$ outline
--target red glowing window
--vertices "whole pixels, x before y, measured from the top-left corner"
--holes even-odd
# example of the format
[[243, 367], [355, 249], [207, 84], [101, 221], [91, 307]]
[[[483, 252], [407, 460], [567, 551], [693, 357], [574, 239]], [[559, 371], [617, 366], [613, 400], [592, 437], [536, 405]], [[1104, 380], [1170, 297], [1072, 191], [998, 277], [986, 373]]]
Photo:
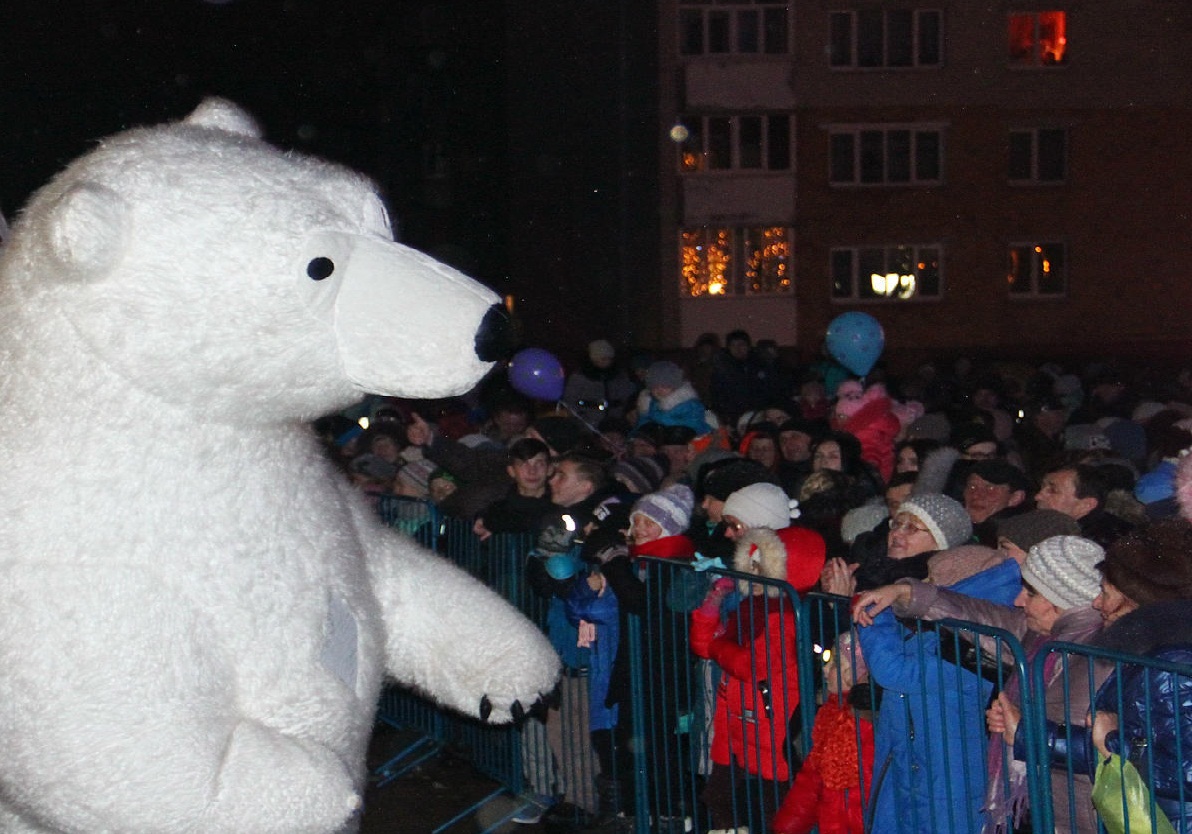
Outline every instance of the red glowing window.
[[1062, 11], [1018, 12], [1009, 14], [1009, 59], [1013, 66], [1058, 66], [1067, 62], [1066, 13]]

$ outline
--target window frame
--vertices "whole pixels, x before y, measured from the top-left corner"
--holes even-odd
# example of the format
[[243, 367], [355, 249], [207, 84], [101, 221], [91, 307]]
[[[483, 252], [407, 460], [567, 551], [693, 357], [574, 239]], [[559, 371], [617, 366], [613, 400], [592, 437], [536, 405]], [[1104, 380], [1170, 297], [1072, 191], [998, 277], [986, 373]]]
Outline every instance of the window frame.
[[[850, 72], [938, 70], [944, 68], [944, 14], [942, 8], [927, 7], [903, 9], [846, 9], [829, 11], [829, 37], [826, 51], [830, 71]], [[882, 14], [882, 58], [879, 64], [861, 64], [861, 26], [858, 21], [861, 12], [876, 12]], [[911, 61], [908, 65], [891, 63], [891, 34], [890, 19], [891, 13], [908, 12], [912, 14], [910, 51]], [[922, 62], [925, 33], [925, 20], [929, 14], [934, 16], [936, 27], [936, 59], [934, 63]], [[836, 62], [835, 23], [842, 18], [848, 18], [848, 62]]]
[[[1067, 66], [1069, 62], [1067, 43], [1068, 15], [1066, 9], [1058, 8], [1028, 10], [1024, 9], [1012, 9], [1007, 11], [1005, 32], [1008, 40], [1006, 59], [1008, 67], [1013, 70], [1053, 70]], [[1042, 15], [1061, 14], [1063, 32], [1061, 36], [1063, 43], [1062, 56], [1061, 60], [1049, 62], [1044, 59], [1043, 40], [1040, 36]], [[1015, 18], [1032, 18], [1033, 36], [1031, 42], [1031, 51], [1029, 60], [1015, 59], [1011, 49], [1013, 45], [1012, 35]]]
[[[788, 174], [794, 170], [795, 157], [794, 152], [795, 128], [793, 115], [789, 113], [759, 113], [705, 114], [689, 113], [680, 115], [677, 122], [687, 132], [683, 140], [677, 143], [676, 167], [680, 176], [737, 174], [744, 173], [771, 173]], [[759, 165], [746, 167], [741, 164], [743, 153], [742, 130], [744, 122], [749, 119], [760, 119]], [[728, 122], [730, 160], [728, 165], [711, 167], [707, 161], [715, 158], [713, 131], [709, 126], [714, 121]], [[785, 120], [786, 147], [783, 152], [786, 160], [786, 167], [770, 167], [774, 153], [772, 142], [775, 122]], [[697, 150], [690, 147], [696, 140], [703, 146]], [[688, 159], [703, 160], [689, 166]], [[691, 128], [698, 123], [697, 130]]]
[[[793, 39], [791, 30], [792, 2], [779, 0], [679, 0], [677, 6], [678, 12], [677, 53], [681, 59], [694, 59], [702, 57], [721, 57], [729, 55], [750, 56], [791, 56], [793, 49]], [[728, 49], [713, 51], [711, 41], [716, 17], [722, 17], [726, 24], [725, 37]], [[743, 49], [742, 33], [747, 15], [756, 13], [754, 39], [757, 49]], [[701, 43], [699, 51], [689, 50], [689, 26], [687, 18], [694, 13], [700, 17], [698, 26]], [[782, 13], [780, 42], [771, 48], [768, 16], [776, 12]]]
[[[1032, 239], [1017, 239], [1009, 241], [1006, 246], [1007, 294], [1011, 300], [1062, 300], [1068, 298], [1069, 258], [1067, 241], [1061, 237], [1053, 238], [1042, 238]], [[1040, 247], [1058, 247], [1062, 256], [1060, 281], [1062, 289], [1058, 292], [1040, 292], [1039, 287], [1039, 275], [1033, 267], [1030, 279], [1030, 290], [1026, 292], [1016, 292], [1013, 288], [1012, 260], [1014, 249], [1036, 249]]]
[[[871, 124], [833, 124], [826, 127], [828, 135], [828, 185], [835, 188], [934, 187], [945, 184], [945, 124], [935, 123], [875, 123]], [[891, 134], [909, 132], [910, 141], [907, 147], [907, 160], [908, 178], [904, 180], [890, 180], [890, 158]], [[863, 179], [866, 165], [864, 134], [882, 133], [883, 175], [880, 181]], [[918, 149], [921, 135], [935, 135], [937, 147], [934, 162], [937, 174], [934, 178], [918, 177], [917, 171], [920, 164]], [[842, 137], [851, 137], [852, 145], [850, 167], [852, 179], [837, 178], [837, 140]]]
[[[752, 298], [772, 298], [793, 297], [795, 286], [794, 269], [795, 237], [793, 228], [787, 223], [708, 224], [683, 225], [678, 229], [677, 240], [679, 263], [679, 296], [683, 299]], [[684, 274], [686, 261], [685, 255], [686, 235], [703, 232], [706, 241], [708, 235], [717, 235], [722, 232], [727, 232], [727, 259], [725, 291], [717, 293], [707, 292], [696, 294], [691, 293], [692, 283]], [[781, 229], [788, 249], [785, 258], [785, 289], [773, 291], [751, 290], [749, 283], [751, 230], [776, 230]]]
[[[829, 293], [831, 304], [865, 304], [894, 305], [941, 302], [946, 295], [945, 256], [945, 247], [942, 240], [928, 243], [911, 243], [834, 246], [829, 249], [828, 277], [830, 282]], [[927, 250], [934, 250], [937, 291], [931, 295], [916, 293], [909, 297], [899, 297], [893, 294], [884, 296], [876, 294], [867, 297], [860, 292], [862, 252], [866, 250], [882, 250], [885, 275], [896, 274], [890, 271], [892, 254], [902, 249], [913, 249], [913, 261], [919, 262], [925, 259], [920, 254]], [[840, 253], [849, 253], [851, 257], [850, 294], [846, 296], [836, 294], [836, 259]]]
[[[1063, 185], [1068, 182], [1069, 166], [1069, 131], [1066, 127], [1049, 125], [1048, 126], [1014, 127], [1009, 130], [1009, 153], [1007, 163], [1007, 180], [1009, 184], [1017, 186], [1050, 186]], [[1057, 178], [1044, 178], [1041, 174], [1041, 135], [1045, 133], [1058, 133], [1063, 139], [1062, 149], [1061, 172]], [[1015, 135], [1028, 135], [1030, 139], [1029, 161], [1030, 173], [1025, 177], [1015, 177], [1013, 166], [1015, 152], [1014, 147], [1014, 139]]]

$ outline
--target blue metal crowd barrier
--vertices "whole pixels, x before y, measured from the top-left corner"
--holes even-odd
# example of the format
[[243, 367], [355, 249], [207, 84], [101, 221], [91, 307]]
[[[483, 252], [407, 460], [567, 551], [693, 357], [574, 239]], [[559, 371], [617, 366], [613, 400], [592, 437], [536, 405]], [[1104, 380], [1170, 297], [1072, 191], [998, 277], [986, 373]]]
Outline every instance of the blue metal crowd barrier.
[[[1046, 739], [1058, 723], [1068, 743], [1086, 718], [1071, 707], [1073, 694], [1093, 692], [1108, 675], [1139, 667], [1192, 676], [1192, 668], [1069, 644], [1055, 644], [1028, 665], [1022, 645], [1010, 633], [966, 621], [900, 621], [887, 629], [884, 644], [852, 625], [846, 598], [811, 593], [801, 601], [787, 583], [721, 570], [737, 583], [737, 596], [746, 603], [731, 620], [728, 605], [721, 623], [729, 642], [756, 648], [739, 652], [731, 675], [692, 650], [691, 621], [711, 579], [684, 562], [640, 558], [636, 567], [646, 593], [626, 613], [630, 704], [623, 704], [615, 739], [628, 747], [631, 774], [619, 799], [636, 832], [706, 832], [719, 828], [766, 834], [803, 761], [812, 751], [817, 709], [830, 698], [833, 669], [822, 663], [846, 631], [853, 645], [871, 644], [865, 702], [875, 706], [873, 742], [864, 742], [858, 722], [858, 747], [856, 784], [866, 830], [886, 834], [964, 834], [980, 830], [991, 766], [1000, 773], [1001, 830], [1008, 832], [1094, 831], [1070, 825], [1088, 801], [1089, 774], [1055, 758]], [[587, 668], [570, 668], [544, 724], [534, 716], [522, 727], [490, 727], [435, 707], [410, 691], [386, 690], [378, 719], [419, 734], [420, 739], [374, 772], [381, 785], [450, 743], [528, 809], [535, 794], [562, 794], [579, 825], [599, 810], [599, 772], [586, 731]], [[533, 543], [528, 536], [493, 536], [482, 544], [468, 525], [406, 500], [381, 504], [388, 520], [492, 587], [545, 630], [551, 603], [526, 586], [525, 568]], [[1022, 704], [1022, 761], [984, 731], [986, 707], [1013, 680]], [[1010, 801], [1024, 798], [1031, 811], [1021, 820], [1013, 817]], [[1025, 773], [1026, 789], [1011, 796], [1011, 772]], [[1047, 693], [1061, 693], [1059, 715], [1047, 713]], [[1167, 809], [1184, 807], [1183, 781], [1177, 796], [1165, 798]], [[768, 705], [780, 704], [783, 715], [758, 716]], [[893, 801], [895, 817], [882, 817], [884, 801]], [[731, 818], [713, 817], [711, 807], [728, 808]], [[871, 783], [864, 769], [871, 753], [875, 757]], [[713, 756], [714, 727], [724, 734]], [[749, 607], [755, 592], [770, 602]], [[1176, 740], [1176, 761], [1188, 760]], [[1179, 715], [1192, 722], [1192, 703]], [[728, 715], [730, 701], [740, 712]]]

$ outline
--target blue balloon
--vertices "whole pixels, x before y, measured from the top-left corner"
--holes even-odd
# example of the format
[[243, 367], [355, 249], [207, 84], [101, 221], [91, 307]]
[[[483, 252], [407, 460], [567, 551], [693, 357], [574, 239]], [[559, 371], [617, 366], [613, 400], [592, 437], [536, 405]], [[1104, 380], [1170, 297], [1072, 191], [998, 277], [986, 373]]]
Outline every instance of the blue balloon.
[[548, 351], [537, 348], [526, 348], [514, 355], [508, 369], [509, 380], [514, 389], [527, 396], [538, 400], [557, 401], [562, 397], [565, 380], [564, 371], [558, 359]]
[[885, 341], [884, 332], [879, 322], [869, 314], [858, 312], [847, 312], [836, 317], [829, 325], [826, 338], [826, 344], [829, 354], [846, 368], [859, 376], [865, 376], [874, 366], [884, 350]]

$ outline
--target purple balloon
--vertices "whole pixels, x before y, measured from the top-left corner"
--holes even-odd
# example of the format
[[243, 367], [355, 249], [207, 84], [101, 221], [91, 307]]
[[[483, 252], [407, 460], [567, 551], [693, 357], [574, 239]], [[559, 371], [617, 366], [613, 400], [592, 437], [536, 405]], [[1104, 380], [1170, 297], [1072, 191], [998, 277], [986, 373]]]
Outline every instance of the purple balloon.
[[507, 370], [512, 388], [525, 395], [538, 400], [557, 401], [562, 397], [565, 379], [564, 371], [558, 359], [550, 352], [537, 348], [526, 348], [514, 355]]

